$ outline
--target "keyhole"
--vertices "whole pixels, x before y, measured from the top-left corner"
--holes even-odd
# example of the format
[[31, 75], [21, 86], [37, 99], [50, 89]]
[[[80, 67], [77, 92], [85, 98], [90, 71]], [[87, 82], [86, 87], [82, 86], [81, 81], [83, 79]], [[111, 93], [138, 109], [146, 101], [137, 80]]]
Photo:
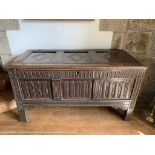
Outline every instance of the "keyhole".
[[79, 71], [77, 71], [76, 73], [78, 76], [79, 72]]

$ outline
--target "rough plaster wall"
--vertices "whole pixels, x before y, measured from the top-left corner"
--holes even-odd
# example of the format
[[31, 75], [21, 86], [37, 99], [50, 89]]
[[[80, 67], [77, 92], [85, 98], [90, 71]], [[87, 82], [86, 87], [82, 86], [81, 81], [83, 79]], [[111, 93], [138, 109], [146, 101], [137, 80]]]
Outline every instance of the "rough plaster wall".
[[11, 50], [13, 54], [19, 54], [29, 49], [87, 49], [96, 48], [100, 49], [102, 48], [107, 49], [111, 48], [111, 44], [113, 33], [112, 31], [99, 31], [99, 20], [89, 21], [38, 21], [24, 20], [20, 20], [20, 31], [7, 31], [8, 38], [9, 40]]

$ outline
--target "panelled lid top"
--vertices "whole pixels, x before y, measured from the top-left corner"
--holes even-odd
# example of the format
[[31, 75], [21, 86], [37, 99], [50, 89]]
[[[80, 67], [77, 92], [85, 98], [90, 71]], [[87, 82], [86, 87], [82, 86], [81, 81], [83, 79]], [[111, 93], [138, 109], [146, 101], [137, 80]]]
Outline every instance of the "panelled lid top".
[[96, 66], [100, 67], [111, 66], [121, 66], [119, 67], [128, 66], [143, 66], [138, 61], [126, 52], [123, 50], [30, 50], [18, 56], [7, 64], [5, 68], [16, 68], [21, 67], [19, 68], [25, 67], [23, 68], [32, 67], [40, 67], [44, 66], [45, 67], [72, 66], [81, 66], [79, 67], [86, 66]]

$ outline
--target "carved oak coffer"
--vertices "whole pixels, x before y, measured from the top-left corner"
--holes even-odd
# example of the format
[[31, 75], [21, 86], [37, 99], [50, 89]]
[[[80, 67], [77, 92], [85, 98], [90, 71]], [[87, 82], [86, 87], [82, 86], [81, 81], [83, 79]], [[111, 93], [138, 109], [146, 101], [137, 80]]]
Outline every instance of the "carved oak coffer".
[[134, 109], [144, 74], [146, 70], [146, 68], [131, 56], [122, 50], [32, 50], [24, 53], [14, 59], [6, 65], [8, 71], [14, 94], [19, 112], [21, 121], [26, 121], [26, 115], [25, 111], [29, 109], [34, 107], [57, 106], [108, 106], [125, 110], [125, 120], [129, 119]]

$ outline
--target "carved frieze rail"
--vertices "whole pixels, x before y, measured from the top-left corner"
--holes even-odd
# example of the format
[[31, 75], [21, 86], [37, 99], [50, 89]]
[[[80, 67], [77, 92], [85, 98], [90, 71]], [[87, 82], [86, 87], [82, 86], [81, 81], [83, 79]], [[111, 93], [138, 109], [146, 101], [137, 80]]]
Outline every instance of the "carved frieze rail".
[[97, 78], [101, 79], [99, 78], [143, 78], [144, 76], [144, 71], [139, 69], [131, 70], [126, 70], [118, 71], [120, 70], [106, 71], [108, 70], [102, 71], [67, 71], [37, 71], [19, 70], [13, 70], [13, 69], [9, 71], [10, 78], [28, 79], [72, 79], [76, 78], [81, 79], [87, 78], [88, 79]]

